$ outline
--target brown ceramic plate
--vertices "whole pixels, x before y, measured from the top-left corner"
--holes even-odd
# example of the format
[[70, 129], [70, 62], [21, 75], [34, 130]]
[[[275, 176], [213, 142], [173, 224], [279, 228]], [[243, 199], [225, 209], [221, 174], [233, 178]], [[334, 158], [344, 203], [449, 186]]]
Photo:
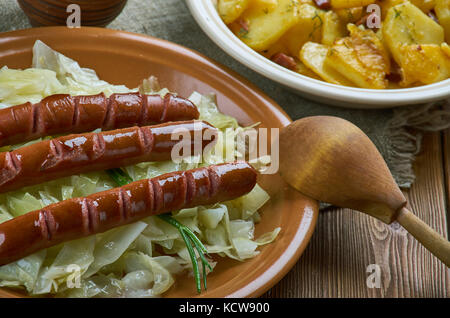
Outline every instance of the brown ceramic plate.
[[[45, 27], [5, 33], [0, 35], [0, 67], [6, 65], [11, 68], [25, 68], [30, 67], [32, 56], [31, 50], [35, 40], [40, 39], [54, 49], [76, 60], [83, 66], [96, 70], [100, 78], [112, 83], [136, 87], [142, 79], [154, 75], [158, 77], [162, 85], [184, 97], [188, 96], [195, 90], [201, 93], [216, 93], [219, 108], [223, 112], [237, 118], [241, 126], [259, 122], [265, 127], [282, 127], [290, 123], [290, 119], [278, 105], [250, 83], [228, 69], [193, 51], [169, 42], [147, 36], [106, 29], [94, 28], [69, 29], [65, 27]], [[261, 295], [280, 280], [297, 261], [309, 241], [315, 226], [318, 213], [318, 203], [302, 195], [291, 188], [277, 175], [265, 175], [260, 178], [259, 184], [269, 192], [271, 199], [262, 209], [262, 220], [256, 227], [255, 236], [281, 226], [281, 231], [275, 242], [260, 248], [261, 253], [253, 259], [243, 262], [220, 258], [218, 265], [212, 274], [208, 276], [208, 291], [201, 294], [202, 297], [256, 297]], [[180, 277], [165, 297], [192, 297], [197, 296], [192, 278]], [[0, 289], [0, 296], [7, 297], [22, 295], [10, 290]]]

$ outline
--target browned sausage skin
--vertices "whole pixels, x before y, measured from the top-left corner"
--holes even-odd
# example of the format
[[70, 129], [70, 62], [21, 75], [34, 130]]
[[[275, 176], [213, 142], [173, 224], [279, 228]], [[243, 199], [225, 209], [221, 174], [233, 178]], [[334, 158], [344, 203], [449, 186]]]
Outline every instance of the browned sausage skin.
[[40, 102], [36, 104], [27, 103], [6, 108], [0, 110], [0, 146], [25, 142], [53, 134], [78, 133], [90, 131], [100, 128], [107, 130], [135, 126], [142, 126], [174, 121], [180, 121], [198, 119], [199, 113], [194, 104], [186, 99], [167, 94], [163, 98], [159, 95], [145, 95], [138, 93], [111, 94], [110, 98], [101, 93], [93, 96], [72, 96], [65, 94], [59, 94], [46, 97]]
[[256, 183], [257, 173], [247, 162], [235, 162], [206, 167], [185, 171], [181, 171], [165, 174], [152, 179], [145, 179], [120, 187], [98, 193], [85, 197], [66, 200], [23, 215], [0, 224], [0, 265], [7, 264], [31, 254], [41, 249], [47, 248], [63, 242], [102, 232], [118, 226], [134, 222], [148, 216], [164, 213], [175, 210], [220, 202], [237, 198], [251, 191]]
[[[50, 140], [46, 140], [8, 152], [0, 152], [0, 192], [5, 192], [63, 177], [91, 171], [103, 170], [125, 166], [147, 161], [162, 161], [171, 159], [171, 151], [179, 140], [172, 140], [172, 133], [177, 129], [183, 128], [190, 133], [191, 155], [195, 150], [195, 144], [199, 144], [197, 148], [202, 149], [212, 142], [216, 142], [217, 129], [204, 121], [183, 121], [150, 126], [125, 128], [116, 130], [97, 133], [89, 133], [64, 136]], [[210, 140], [202, 137], [199, 141], [195, 137], [196, 131], [206, 135], [206, 131], [212, 136]]]

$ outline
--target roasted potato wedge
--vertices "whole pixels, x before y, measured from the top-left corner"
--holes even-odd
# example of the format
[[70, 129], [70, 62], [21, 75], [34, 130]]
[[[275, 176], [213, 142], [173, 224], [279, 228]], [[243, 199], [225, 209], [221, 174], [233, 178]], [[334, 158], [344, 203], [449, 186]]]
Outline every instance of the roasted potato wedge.
[[411, 3], [420, 9], [425, 13], [427, 13], [432, 10], [435, 6], [436, 5], [436, 1], [434, 0], [409, 0]]
[[362, 7], [375, 3], [376, 0], [331, 0], [331, 7], [334, 9], [344, 9], [349, 8]]
[[321, 78], [327, 82], [340, 85], [353, 86], [353, 84], [346, 78], [332, 68], [330, 68], [323, 64], [329, 53], [329, 48], [328, 46], [312, 42], [307, 42], [302, 48], [300, 52], [300, 59], [304, 64]]
[[365, 13], [363, 10], [363, 7], [356, 7], [354, 8], [342, 9], [338, 9], [334, 10], [344, 25], [345, 26], [350, 23], [354, 24], [358, 22], [362, 18]]
[[328, 11], [323, 15], [322, 38], [322, 44], [328, 45], [332, 45], [336, 39], [346, 36], [346, 30], [345, 26], [334, 11]]
[[441, 45], [431, 44], [404, 44], [399, 47], [399, 50], [401, 58], [400, 64], [402, 73], [402, 80], [399, 84], [404, 87], [410, 86], [417, 83], [424, 84], [431, 84], [445, 79], [450, 76], [450, 58], [446, 52], [448, 46], [442, 49]]
[[383, 20], [387, 15], [387, 11], [388, 13], [389, 9], [397, 5], [405, 2], [405, 0], [379, 0], [375, 3], [378, 4], [380, 6], [381, 10], [381, 16]]
[[316, 42], [320, 42], [322, 37], [322, 29], [324, 22], [324, 17], [325, 11], [318, 9], [310, 4], [302, 4], [299, 9], [299, 19], [297, 23], [282, 36], [278, 42], [282, 43], [287, 50], [287, 54], [294, 56], [298, 56], [301, 48], [307, 41]]
[[450, 0], [436, 0], [436, 2], [435, 11], [439, 21], [444, 30], [445, 35], [445, 39], [447, 43], [450, 43]]
[[261, 51], [266, 50], [279, 39], [285, 32], [298, 23], [300, 16], [299, 12], [300, 4], [297, 0], [279, 0], [278, 5], [272, 12], [264, 13], [266, 12], [256, 13], [253, 10], [245, 11], [241, 18], [247, 22], [248, 26], [248, 31], [244, 32], [240, 32], [236, 34], [241, 40], [256, 51]]
[[[234, 21], [227, 25], [243, 42], [264, 56], [286, 68], [304, 75], [337, 84], [364, 88], [379, 89], [411, 87], [433, 83], [450, 77], [448, 62], [450, 48], [445, 41], [450, 42], [450, 0], [330, 0], [326, 3], [321, 3], [317, 0], [219, 0], [225, 16]], [[379, 13], [382, 17], [374, 17], [373, 13]], [[379, 6], [375, 12], [373, 4]]]
[[450, 46], [446, 43], [442, 43], [441, 46], [442, 51], [443, 49], [444, 54], [446, 54], [448, 58], [449, 57], [450, 59]]
[[218, 12], [223, 21], [227, 24], [229, 24], [235, 21], [247, 8], [250, 0], [219, 0], [218, 3]]
[[319, 79], [320, 81], [321, 77], [319, 76], [313, 71], [309, 68], [302, 62], [299, 59], [297, 62], [297, 66], [296, 71], [301, 74], [312, 78]]
[[388, 11], [386, 18], [383, 24], [383, 38], [393, 57], [398, 64], [400, 64], [400, 54], [399, 47], [405, 44], [409, 45], [416, 44], [435, 44], [440, 45], [444, 40], [444, 32], [442, 26], [441, 26], [415, 6], [409, 2], [405, 2], [392, 7]]
[[255, 11], [252, 13], [262, 12], [266, 14], [272, 12], [277, 8], [278, 4], [278, 0], [250, 0], [249, 6], [249, 10]]
[[[377, 0], [377, 4], [381, 7], [382, 18], [386, 17], [387, 13], [390, 8], [399, 4], [407, 2], [409, 0]], [[425, 13], [429, 12], [434, 8], [436, 4], [436, 0], [410, 0], [411, 3], [420, 9]]]
[[363, 88], [382, 89], [387, 88], [388, 82], [385, 78], [390, 71], [390, 62], [389, 57], [381, 41], [372, 30], [366, 30], [359, 28], [354, 25], [349, 25], [350, 36], [337, 40], [331, 48], [329, 53], [326, 58], [325, 65], [332, 68], [358, 86]]

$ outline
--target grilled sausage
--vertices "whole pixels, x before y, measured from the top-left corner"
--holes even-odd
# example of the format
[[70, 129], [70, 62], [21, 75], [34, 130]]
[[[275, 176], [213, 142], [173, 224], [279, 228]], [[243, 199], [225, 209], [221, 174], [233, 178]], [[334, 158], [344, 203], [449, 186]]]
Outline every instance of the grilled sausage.
[[90, 132], [98, 128], [106, 130], [135, 126], [143, 126], [172, 121], [178, 121], [198, 119], [199, 113], [196, 107], [188, 100], [168, 94], [163, 98], [158, 95], [143, 95], [139, 93], [112, 94], [109, 98], [102, 93], [91, 96], [72, 96], [65, 94], [59, 94], [46, 97], [40, 102], [36, 104], [27, 103], [2, 109], [0, 109], [0, 146], [19, 143], [54, 134]]
[[[125, 166], [147, 161], [162, 161], [171, 159], [171, 152], [178, 140], [172, 140], [172, 133], [177, 129], [184, 128], [190, 135], [191, 155], [194, 151], [203, 150], [210, 142], [215, 142], [217, 130], [208, 123], [199, 121], [165, 123], [153, 126], [133, 127], [97, 133], [89, 133], [65, 136], [50, 140], [46, 140], [8, 152], [0, 153], [0, 192], [5, 192], [31, 185], [62, 177], [91, 171], [102, 170]], [[207, 140], [203, 137], [208, 130], [212, 140]], [[201, 136], [194, 136], [202, 132]]]
[[247, 162], [236, 162], [165, 174], [152, 179], [145, 179], [120, 187], [98, 193], [85, 197], [66, 200], [23, 215], [0, 224], [0, 266], [22, 258], [39, 250], [50, 247], [63, 242], [102, 232], [118, 226], [128, 224], [149, 216], [163, 213], [179, 209], [211, 204], [236, 198], [250, 192], [256, 183], [257, 173]]

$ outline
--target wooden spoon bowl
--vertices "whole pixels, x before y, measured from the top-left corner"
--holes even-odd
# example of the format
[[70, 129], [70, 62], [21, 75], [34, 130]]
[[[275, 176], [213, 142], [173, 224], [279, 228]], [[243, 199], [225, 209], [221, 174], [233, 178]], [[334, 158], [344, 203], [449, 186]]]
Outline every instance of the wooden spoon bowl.
[[347, 121], [336, 117], [322, 116], [302, 118], [294, 122], [283, 129], [280, 135], [280, 174], [289, 184], [302, 193], [312, 198], [338, 206], [361, 211], [379, 219], [388, 224], [397, 221], [431, 252], [450, 267], [450, 242], [432, 229], [408, 210], [406, 206], [406, 199], [395, 182], [385, 162], [373, 143], [358, 127]]

